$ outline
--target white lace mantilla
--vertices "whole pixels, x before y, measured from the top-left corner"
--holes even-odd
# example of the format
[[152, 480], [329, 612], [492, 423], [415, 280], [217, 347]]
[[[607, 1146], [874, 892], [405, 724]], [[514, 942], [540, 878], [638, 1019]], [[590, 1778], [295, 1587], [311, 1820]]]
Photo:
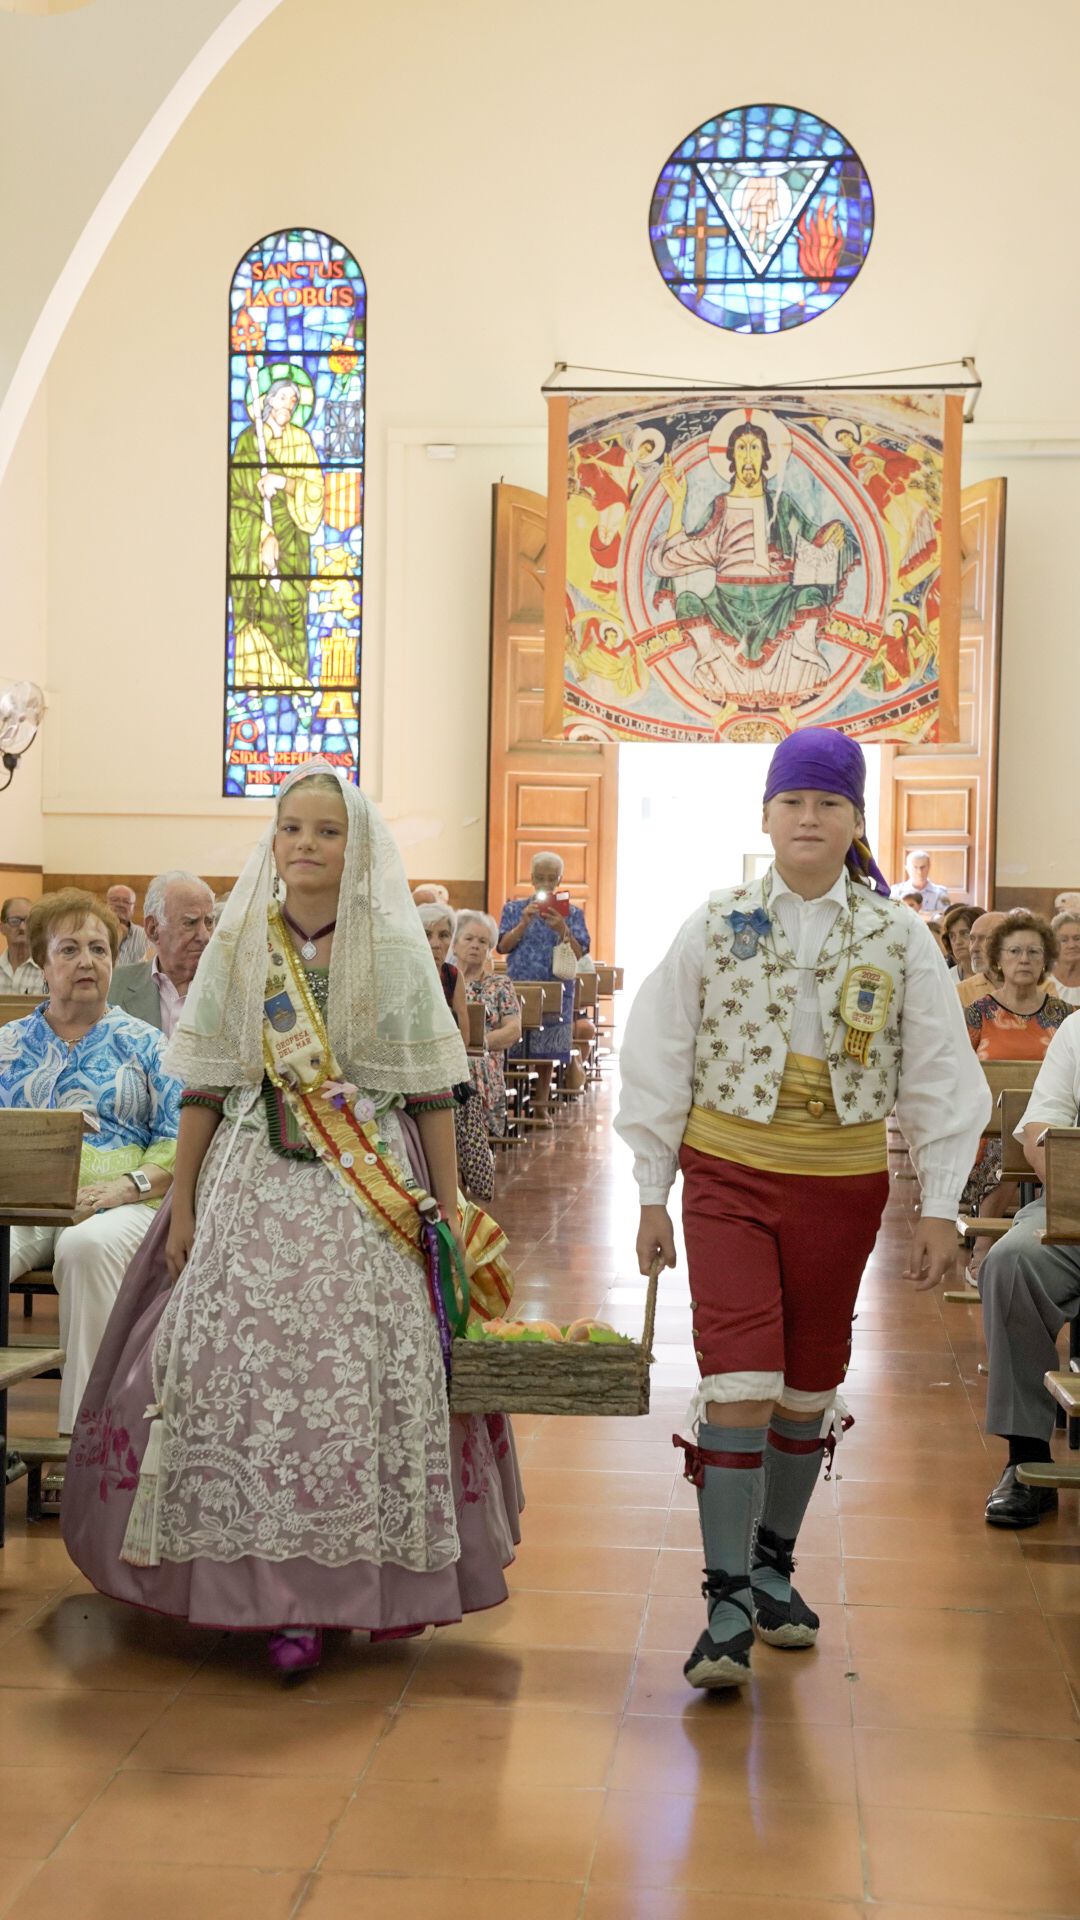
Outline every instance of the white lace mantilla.
[[[324, 1567], [363, 1561], [426, 1572], [445, 1568], [459, 1557], [450, 1463], [447, 1402], [437, 1333], [422, 1268], [386, 1238], [321, 1163], [289, 1161], [271, 1151], [260, 1106], [253, 1107], [233, 1143], [233, 1124], [220, 1126], [202, 1171], [199, 1228], [191, 1259], [161, 1321], [153, 1357], [154, 1391], [165, 1412], [158, 1536], [163, 1560], [232, 1562], [248, 1555], [276, 1562], [307, 1556]], [[397, 1154], [405, 1154], [397, 1121], [388, 1116], [386, 1134]]]

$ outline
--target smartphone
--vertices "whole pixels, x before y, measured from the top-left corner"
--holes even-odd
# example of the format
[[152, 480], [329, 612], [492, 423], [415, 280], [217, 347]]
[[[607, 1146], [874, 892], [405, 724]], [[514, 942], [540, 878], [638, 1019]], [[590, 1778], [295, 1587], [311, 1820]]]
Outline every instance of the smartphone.
[[569, 894], [561, 890], [554, 893], [551, 897], [551, 904], [564, 918], [569, 919], [571, 902]]

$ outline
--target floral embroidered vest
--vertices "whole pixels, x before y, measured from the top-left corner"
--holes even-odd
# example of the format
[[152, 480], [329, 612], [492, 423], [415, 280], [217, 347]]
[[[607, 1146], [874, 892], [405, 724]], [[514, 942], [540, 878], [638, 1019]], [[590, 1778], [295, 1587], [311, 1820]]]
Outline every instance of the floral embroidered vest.
[[[741, 959], [732, 954], [733, 930], [725, 917], [735, 909], [748, 915], [762, 904], [761, 887], [735, 887], [711, 894], [706, 927], [706, 953], [701, 992], [702, 1018], [697, 1042], [693, 1087], [696, 1107], [768, 1124], [775, 1112], [799, 994], [799, 974], [794, 953], [776, 915], [752, 958]], [[848, 910], [839, 912], [824, 942], [816, 968], [820, 1013], [835, 1106], [842, 1126], [884, 1119], [894, 1107], [901, 1055], [901, 1019], [904, 1001], [906, 941], [902, 918], [910, 909], [848, 880]], [[865, 1066], [844, 1053], [846, 1030], [840, 1018], [839, 994], [850, 967], [861, 964], [882, 968], [894, 983], [885, 1027], [871, 1040]]]

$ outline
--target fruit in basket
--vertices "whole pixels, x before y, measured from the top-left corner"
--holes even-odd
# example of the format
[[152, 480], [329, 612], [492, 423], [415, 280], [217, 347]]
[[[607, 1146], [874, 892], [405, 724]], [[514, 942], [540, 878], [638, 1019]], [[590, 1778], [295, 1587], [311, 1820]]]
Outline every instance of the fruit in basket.
[[568, 1326], [564, 1335], [565, 1341], [573, 1343], [586, 1343], [592, 1339], [595, 1333], [613, 1334], [615, 1330], [605, 1323], [589, 1318], [582, 1318]]
[[549, 1320], [539, 1320], [518, 1323], [523, 1329], [522, 1337], [526, 1339], [563, 1342], [563, 1334], [561, 1328]]

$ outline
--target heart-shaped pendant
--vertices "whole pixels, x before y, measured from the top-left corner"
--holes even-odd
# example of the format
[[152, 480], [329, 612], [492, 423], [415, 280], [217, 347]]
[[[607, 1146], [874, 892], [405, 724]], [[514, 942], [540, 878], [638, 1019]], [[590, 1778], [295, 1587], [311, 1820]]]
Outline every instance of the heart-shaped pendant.
[[819, 1119], [824, 1115], [825, 1109], [825, 1104], [820, 1098], [812, 1098], [807, 1101], [807, 1110], [813, 1119]]

